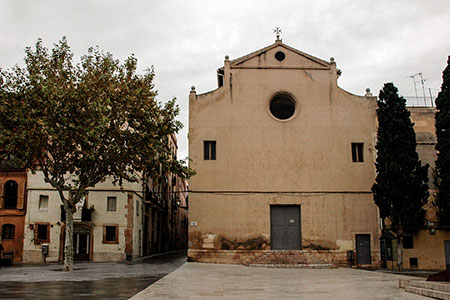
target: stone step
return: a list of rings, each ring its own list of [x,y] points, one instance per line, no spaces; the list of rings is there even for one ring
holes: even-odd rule
[[[327,263],[309,253],[305,253],[300,251],[271,251],[273,252],[266,253],[254,259],[249,263],[254,264],[271,264],[269,265],[275,264],[279,265],[283,264],[292,265],[303,265],[318,264],[322,264]]]
[[[265,264],[253,263],[248,265],[248,266],[255,267],[277,268],[302,268],[321,269],[327,269],[334,268],[338,267],[332,264]]]
[[[441,282],[425,281],[414,281],[414,280],[410,282],[409,286],[417,287],[425,289],[435,290],[436,291],[440,291],[448,293],[450,293],[450,283]]]
[[[450,293],[445,292],[441,291],[428,289],[417,287],[411,286],[407,286],[405,289],[406,292],[408,292],[437,299],[450,300]]]

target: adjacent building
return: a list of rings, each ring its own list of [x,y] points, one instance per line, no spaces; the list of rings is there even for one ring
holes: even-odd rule
[[[433,169],[435,165],[436,156],[436,152],[435,148],[436,144],[435,117],[436,109],[432,107],[407,107],[411,114],[411,120],[414,124],[414,129],[416,134],[417,150],[422,164],[429,164],[430,166],[428,175],[429,179],[429,188],[430,196],[427,207],[426,221],[423,227],[417,234],[404,236],[403,266],[407,269],[422,269],[431,270],[444,269],[446,265],[445,251],[450,251],[450,230],[439,225],[436,215],[436,210],[433,204],[434,197],[436,192],[433,182]],[[388,239],[385,241],[387,248],[383,247],[382,256],[383,262],[386,267],[396,267],[397,254],[395,237],[386,230],[383,236],[391,236],[392,241]]]
[[[124,181],[122,186],[114,185],[111,178],[88,189],[84,198],[77,206],[77,210],[74,215],[74,260],[79,261],[118,261],[131,260],[147,255],[180,249],[186,246],[187,211],[186,194],[187,189],[185,180],[162,169],[160,179],[154,182],[142,175],[137,182]],[[14,169],[5,161],[0,164],[0,234],[3,247],[3,258],[18,262],[43,262],[42,246],[48,244],[49,252],[46,258],[46,262],[62,262],[64,258],[65,228],[66,216],[57,190],[44,181],[42,172],[33,173],[25,169]],[[168,147],[175,159],[177,152],[177,142],[174,134],[167,138]]]
[[[15,167],[9,164],[7,160],[2,160],[0,163],[0,241],[3,247],[3,258],[10,260],[8,261],[18,262],[22,261],[23,257],[24,227],[27,204],[27,197],[26,193],[27,183],[27,174],[25,169]]]

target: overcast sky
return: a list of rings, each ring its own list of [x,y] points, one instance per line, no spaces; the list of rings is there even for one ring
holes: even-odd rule
[[[450,51],[450,0],[385,0],[283,1],[210,1],[169,1],[136,0],[130,1],[100,0],[28,0],[0,0],[0,68],[7,69],[17,63],[23,64],[24,48],[35,44],[38,37],[42,38],[46,47],[50,48],[65,35],[76,58],[85,53],[89,47],[97,45],[122,60],[132,53],[137,57],[140,72],[153,64],[156,74],[155,84],[159,93],[158,100],[163,101],[176,97],[181,109],[180,119],[186,127],[178,134],[179,146],[179,158],[187,157],[188,97],[190,86],[195,85],[199,94],[216,88],[216,69],[222,66],[225,54],[234,59],[271,44],[275,41],[273,27],[281,27],[283,42],[299,50],[325,60],[335,56],[337,67],[344,72],[339,79],[339,86],[354,94],[363,95],[368,86],[376,96],[383,83],[393,81],[403,96],[415,96],[413,80],[407,76],[422,72],[425,79],[426,96],[430,89],[435,97],[442,83],[441,77]],[[418,82],[418,95],[422,96],[422,85]]]

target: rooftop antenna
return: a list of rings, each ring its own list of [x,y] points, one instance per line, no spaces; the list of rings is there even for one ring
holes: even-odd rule
[[[418,98],[417,91],[416,83],[415,78],[415,76],[418,74],[413,74],[415,75],[410,75],[409,78],[412,78],[414,85],[415,91],[415,95],[416,99]]]
[[[420,77],[420,81],[422,86],[423,94],[424,104],[426,107],[426,96],[425,92],[424,83],[427,79],[424,79],[423,76],[422,72],[418,72],[418,73],[408,76],[408,77],[413,79],[414,86],[415,90],[415,96],[418,101],[418,97],[416,83],[415,77],[418,76]]]
[[[280,36],[280,35],[282,32],[281,28],[279,27],[274,27],[276,28],[272,31],[275,33],[276,33],[276,39],[277,41],[281,41]]]
[[[426,79],[424,79],[421,72],[419,72],[418,75],[420,76],[421,80],[422,87],[423,91],[424,103],[426,107],[426,97],[425,93],[424,82]]]

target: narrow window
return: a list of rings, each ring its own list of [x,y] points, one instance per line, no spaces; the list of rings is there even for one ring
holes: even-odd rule
[[[116,206],[117,198],[115,197],[107,197],[107,211],[116,211]]]
[[[17,209],[18,186],[17,182],[10,180],[5,183],[4,190],[5,188],[4,195],[4,208],[7,209]]]
[[[48,203],[49,197],[46,195],[40,195],[39,202],[39,210],[42,211],[47,211],[48,209]]]
[[[137,199],[136,201],[136,215],[139,216],[139,212],[140,208],[139,207],[139,203]]]
[[[413,236],[404,236],[403,239],[403,248],[406,249],[413,249]]]
[[[108,244],[118,244],[118,225],[104,225],[103,239],[103,243]]]
[[[2,239],[5,240],[13,240],[15,237],[15,226],[11,224],[4,224],[2,227]]]
[[[355,162],[362,162],[364,161],[363,156],[363,143],[351,143],[352,151],[352,161]]]
[[[216,160],[216,141],[204,141],[204,160]]]
[[[36,224],[35,235],[35,243],[45,242],[49,242],[50,238],[49,237],[49,224]]]

